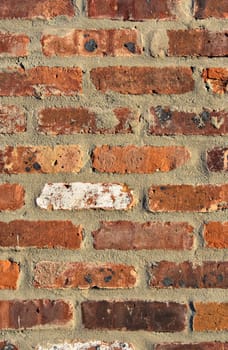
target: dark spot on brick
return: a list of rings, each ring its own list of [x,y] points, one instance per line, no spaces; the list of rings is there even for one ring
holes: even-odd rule
[[[129,43],[125,43],[124,46],[125,47],[129,50],[128,51],[132,52],[130,53],[135,53],[136,50],[135,43],[131,42],[127,42]]]
[[[92,279],[92,278],[90,274],[86,275],[85,274],[84,278],[86,282],[90,284],[90,282],[91,284],[93,280]]]
[[[33,164],[33,168],[36,170],[40,170],[41,168],[40,164],[36,162]]]
[[[107,283],[111,281],[112,280],[112,276],[110,275],[105,277],[104,276],[104,281]]]
[[[170,277],[165,277],[167,278],[164,278],[162,282],[164,286],[168,287],[169,286],[173,285],[173,283],[172,279],[168,278]]]
[[[180,287],[184,288],[185,286],[185,282],[182,280],[181,280],[178,282]]]
[[[223,275],[219,274],[217,277],[218,282],[222,282],[224,279]]]
[[[71,188],[71,185],[67,184],[64,184],[64,187],[67,189]]]
[[[55,166],[59,163],[58,162],[56,159],[54,162],[54,166]]]
[[[88,52],[92,52],[96,50],[97,48],[97,44],[94,39],[90,39],[92,40],[87,41],[84,46],[85,48]]]
[[[26,172],[30,172],[31,168],[30,170],[30,167],[26,167],[25,170]]]
[[[162,190],[166,190],[166,187],[165,186],[161,186],[160,189]]]
[[[209,112],[205,111],[201,113],[200,116],[202,118],[203,122],[205,122],[209,121],[210,117],[210,116]]]
[[[158,119],[159,117],[160,122],[164,123],[171,119],[172,118],[172,114],[170,110],[166,110],[162,109],[162,107],[161,106],[157,106],[155,109],[155,111],[157,115]]]
[[[208,278],[206,274],[205,274],[202,279],[203,283],[205,284],[207,282]]]
[[[2,350],[15,350],[15,347],[11,344],[7,344],[3,346]]]

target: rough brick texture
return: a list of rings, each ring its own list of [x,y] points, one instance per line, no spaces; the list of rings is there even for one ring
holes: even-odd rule
[[[194,1],[195,7],[195,17],[198,19],[202,19],[211,17],[220,18],[228,18],[228,5],[226,0],[221,0],[218,2],[216,2],[212,0],[196,0]]]
[[[218,249],[228,248],[228,222],[223,223],[219,222],[209,222],[208,224],[204,225],[203,237],[204,237],[206,247]]]
[[[13,210],[20,209],[24,204],[24,194],[25,194],[24,190],[22,186],[18,184],[9,184],[5,183],[7,184],[0,184],[0,210]]]
[[[228,185],[227,184],[223,185],[200,185],[196,186],[188,185],[174,185],[156,186],[152,186],[149,190],[149,210],[154,211],[161,212],[186,211],[193,212],[191,211],[202,212],[209,212],[221,210],[224,210],[228,208]]]
[[[14,0],[2,0],[0,6],[0,18],[4,19],[9,18],[29,18],[29,19],[37,17],[39,18],[43,18],[47,19],[62,15],[70,16],[70,17],[74,15],[74,12],[72,4],[70,0],[59,0],[55,1],[55,7],[52,0],[37,0],[35,4],[29,0],[19,0],[15,2]]]
[[[228,330],[227,318],[228,312],[228,303],[194,303],[195,315],[193,321],[193,329],[196,331],[222,331]]]
[[[22,329],[31,328],[37,326],[43,326],[49,324],[49,325],[62,326],[70,322],[73,315],[72,310],[72,306],[68,303],[62,300],[56,300],[40,299],[38,300],[11,300],[9,301],[5,300],[0,302],[1,317],[0,318],[0,329]]]
[[[211,171],[228,171],[228,148],[215,148],[207,152],[207,161],[208,169]]]
[[[92,56],[130,56],[133,54],[141,54],[141,47],[138,33],[134,30],[116,30],[91,30],[87,31],[77,30],[71,31],[64,36],[50,35],[44,35],[41,40],[41,42],[43,49],[43,53],[47,56],[69,56],[73,55]]]
[[[122,67],[104,67],[92,69],[90,75],[92,81],[96,88],[102,92],[112,91],[121,93],[122,94],[132,94],[136,95],[147,94],[183,94],[192,91],[194,88],[194,83],[191,69],[187,67],[168,67],[164,68],[142,67]]]
[[[212,90],[214,93],[221,94],[227,93],[228,69],[226,68],[208,68],[203,70],[202,77],[204,81],[207,88]]]
[[[130,20],[137,21],[147,19],[172,19],[175,17],[172,11],[173,6],[178,1],[174,0],[170,1],[166,0],[159,2],[149,2],[145,0],[128,0],[125,3],[119,0],[88,0],[88,13],[89,17],[98,18],[104,18],[117,19]]]
[[[218,111],[204,110],[200,113],[196,113],[186,112],[174,110],[169,107],[156,106],[158,107],[151,107],[150,112],[151,116],[150,120],[148,124],[148,134],[157,135],[202,135],[206,136],[211,135],[228,135],[228,111]]]
[[[93,232],[94,242],[94,247],[97,249],[111,249],[128,250],[155,249],[188,250],[193,248],[194,239],[193,234],[193,227],[192,227],[186,223],[169,223],[150,222],[144,223],[125,221],[114,221],[110,222],[101,222],[100,228],[96,231]]]
[[[201,30],[197,29],[195,30],[188,30],[168,31],[169,45],[168,55],[173,56],[200,56],[217,57],[228,56],[228,32],[212,32],[205,30]]]
[[[82,302],[82,310],[83,322],[86,328],[92,329],[96,328],[101,329],[136,330],[141,330],[161,332],[177,332],[185,329],[185,321],[187,308],[186,305],[173,303],[146,302],[137,300],[135,301],[128,301],[124,302],[120,301],[113,302],[103,301],[98,302],[94,301]]]
[[[0,350],[228,350],[225,333],[228,329],[227,307],[228,245],[228,184],[227,180],[228,158],[228,110],[227,91],[228,71],[227,67],[228,47],[228,0],[0,0]]]
[[[35,349],[38,350],[54,350],[52,349],[59,350],[94,350],[98,349],[107,350],[134,350],[132,346],[130,344],[116,341],[113,343],[109,343],[98,341],[91,341],[89,342],[76,342],[60,344],[55,344],[52,346],[39,346]]]
[[[0,150],[0,172],[9,174],[28,173],[59,173],[70,172],[75,173],[79,172],[82,166],[82,153],[80,147],[71,145],[72,146],[56,146],[55,148],[45,147],[41,147],[29,146],[25,147],[23,146],[17,147],[7,146],[4,150]]]
[[[152,147],[148,146],[140,147],[131,146],[121,147],[111,147],[107,145],[101,147],[97,147],[93,152],[93,168],[101,172],[122,173],[120,174],[129,173],[152,173],[158,171],[166,172],[178,167],[187,162],[190,157],[189,151],[182,147]]]
[[[192,263],[188,262],[179,263],[174,263],[166,261],[162,261],[153,264],[150,270],[151,274],[150,285],[151,287],[164,288],[170,287],[173,288],[228,288],[228,282],[226,278],[228,271],[228,262],[203,262],[202,265],[196,265]]]
[[[126,288],[133,287],[136,282],[136,272],[132,266],[120,265],[104,263],[75,263],[41,262],[35,266],[34,279],[34,286],[40,288],[76,288],[85,289],[97,287],[98,288]]]
[[[24,248],[28,247],[43,248],[53,248],[76,249],[80,248],[82,240],[82,227],[73,225],[72,221],[36,221],[16,220],[8,223],[0,222],[0,247],[11,247]]]
[[[1,278],[0,283],[0,289],[16,289],[20,271],[19,265],[17,263],[9,261],[10,260],[4,261],[5,260],[0,260],[0,274]]]
[[[41,99],[45,96],[57,95],[73,95],[81,91],[82,76],[81,69],[74,67],[75,68],[55,67],[35,67],[37,68],[32,68],[25,71],[24,69],[9,70],[0,73],[0,96],[33,96]]]
[[[16,56],[14,57],[22,56],[27,56],[28,52],[27,48],[30,40],[27,36],[23,34],[19,34],[5,33],[0,32],[0,56],[6,55],[9,56]]]
[[[26,131],[26,118],[24,113],[21,108],[16,107],[18,106],[9,105],[9,106],[5,105],[1,105],[0,108],[0,134],[12,134]]]

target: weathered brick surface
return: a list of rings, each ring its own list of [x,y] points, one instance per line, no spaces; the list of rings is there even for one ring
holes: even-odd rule
[[[20,146],[16,147],[8,146],[4,149],[0,151],[0,173],[16,174],[23,173],[61,173],[70,172],[75,173],[79,172],[82,167],[82,152],[80,147],[71,145],[69,146],[57,146],[53,148],[49,147],[39,146]]]
[[[101,67],[92,69],[90,75],[92,81],[96,88],[102,92],[112,91],[124,94],[132,94],[136,95],[147,94],[183,94],[192,91],[194,88],[194,81],[192,77],[192,69],[185,67],[168,67],[164,68],[146,67],[125,67],[119,66],[117,67]]]
[[[203,236],[205,242],[205,246],[209,248],[221,249],[228,248],[228,222],[220,223],[222,222],[208,222],[210,223],[204,225]]]
[[[0,134],[12,134],[26,131],[26,118],[24,113],[21,108],[16,107],[18,106],[10,105],[0,105]]]
[[[155,346],[155,350],[227,350],[228,346],[228,343],[216,342],[204,342],[200,343],[192,343],[186,344],[188,343],[183,344],[179,343],[173,344],[160,344]]]
[[[68,323],[72,320],[73,315],[72,306],[68,303],[62,300],[36,299],[38,300],[4,300],[0,301],[0,329],[22,329],[31,328],[36,326],[53,325],[58,326],[62,326]]]
[[[132,346],[130,344],[116,341],[113,343],[109,343],[98,341],[91,341],[89,342],[78,342],[59,344],[55,344],[52,346],[39,346],[35,349],[38,350],[54,350],[52,349],[59,350],[94,350],[98,349],[105,350],[134,350]]]
[[[0,290],[3,289],[16,289],[17,287],[17,282],[19,277],[20,271],[19,265],[17,263],[9,261],[10,260],[0,260]]]
[[[57,16],[64,15],[72,17],[74,14],[73,6],[70,0],[56,0],[53,7],[53,0],[36,0],[35,3],[30,0],[17,0],[16,2],[13,0],[1,0],[0,7],[0,19],[13,18],[28,18],[30,19],[35,17],[49,19]]]
[[[228,32],[212,32],[207,30],[195,29],[191,30],[171,30],[167,32],[169,40],[169,45],[168,54],[171,56],[200,56],[217,57],[228,56]]]
[[[14,57],[22,56],[27,56],[28,52],[28,45],[30,41],[29,37],[27,35],[21,34],[6,33],[0,32],[0,56],[16,56]]]
[[[207,331],[222,331],[228,330],[228,324],[227,320],[228,316],[228,303],[214,303],[210,302],[212,303],[194,303],[195,315],[193,321],[193,330],[200,332]]]
[[[193,227],[186,223],[170,223],[148,222],[144,223],[125,221],[114,221],[110,222],[101,222],[100,228],[92,233],[94,238],[94,247],[97,249],[111,249],[128,250],[155,249],[189,250],[193,248],[194,241],[193,232]]]
[[[137,147],[133,145],[122,147],[104,145],[100,147],[96,147],[93,152],[93,168],[98,171],[102,172],[119,173],[123,174],[126,173],[137,173],[141,174],[152,173],[157,171],[166,172],[179,167],[187,162],[190,157],[190,152],[186,148],[174,146],[168,147],[155,147],[149,146]]]
[[[0,350],[19,350],[16,346],[7,341],[3,341],[2,343],[0,340]]]
[[[51,35],[46,34],[41,38],[41,42],[44,54],[47,56],[70,56],[74,55],[91,56],[130,56],[134,54],[141,54],[141,46],[138,32],[135,30],[126,29],[122,30],[109,29],[111,30],[90,30],[86,31],[80,30],[75,30],[68,32],[65,36]]]
[[[40,111],[38,117],[38,130],[43,133],[54,135],[67,135],[80,133],[84,134],[125,134],[133,132],[132,125],[139,123],[139,116],[137,112],[125,107],[116,108],[112,110],[109,110],[100,117],[91,109],[84,108],[48,108]],[[109,127],[105,126],[106,115],[112,115],[114,120],[113,126]]]
[[[204,81],[207,88],[212,90],[214,93],[221,94],[227,93],[228,69],[226,68],[208,68],[203,70],[202,77]]]
[[[168,1],[168,0],[149,2],[145,0],[127,0],[127,2],[123,2],[119,0],[88,0],[88,13],[89,17],[97,18],[101,18],[120,19],[127,20],[138,21],[146,19],[174,19],[173,7],[177,2],[176,0]]]
[[[76,249],[80,248],[82,240],[82,226],[76,226],[70,221],[34,221],[20,220],[16,220],[8,223],[4,222],[0,222],[0,247],[18,247],[24,248],[28,247],[43,248],[53,248]]]
[[[134,198],[130,189],[124,184],[98,183],[81,183],[60,183],[46,184],[43,189],[41,195],[37,198],[36,202],[39,207],[43,209],[55,210],[60,209],[66,210],[83,209],[93,209],[116,210],[126,210],[130,208],[134,205]]]
[[[82,73],[80,69],[75,67],[71,68],[65,67],[42,67],[40,66],[26,70],[22,69],[9,69],[8,71],[0,72],[0,96],[34,96],[41,99],[46,96],[57,95],[74,95],[82,90]]]
[[[226,278],[228,271],[228,262],[203,262],[202,265],[194,264],[190,262],[186,261],[182,263],[175,263],[167,261],[162,261],[157,263],[153,263],[150,272],[151,276],[150,281],[150,286],[158,288],[165,288],[169,287],[174,288],[228,288],[228,282]]]
[[[20,209],[24,204],[24,196],[25,194],[24,189],[21,185],[17,184],[10,184],[6,183],[4,184],[0,184],[0,210],[13,210]]]
[[[228,207],[228,184],[222,185],[200,185],[196,186],[188,185],[175,185],[153,186],[149,189],[149,210],[157,212],[169,212],[177,211],[182,212],[186,211],[191,212],[210,212],[227,209]]]
[[[195,17],[198,19],[202,19],[211,17],[220,18],[228,18],[228,5],[226,0],[220,0],[219,2],[215,2],[214,0],[196,0],[194,1],[195,9],[194,7],[195,13]]]
[[[130,331],[138,330],[142,330],[160,332],[179,332],[185,330],[186,320],[186,315],[187,309],[186,305],[176,303],[148,302],[136,300],[137,301],[115,301],[111,302],[107,301],[88,301],[82,303],[82,313],[83,323],[86,328],[93,329],[105,329],[132,330]]]
[[[148,126],[148,133],[154,135],[202,135],[206,136],[211,135],[228,135],[228,111],[218,111],[204,110],[199,114],[191,112],[187,112],[172,110],[168,107],[157,106],[150,109],[151,120]]]
[[[209,170],[212,171],[228,171],[228,148],[219,148],[217,147],[207,152],[207,165]]]
[[[45,261],[37,264],[34,271],[34,286],[40,288],[76,288],[85,289],[97,287],[98,288],[129,288],[134,286],[136,282],[136,272],[133,266],[129,266],[121,264],[103,263],[74,263],[52,262]]]

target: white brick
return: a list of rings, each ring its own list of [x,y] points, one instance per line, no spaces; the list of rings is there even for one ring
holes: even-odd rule
[[[70,344],[70,343],[59,344],[51,345],[46,347],[40,346],[38,346],[37,350],[88,350],[92,348],[96,348],[100,350],[133,350],[132,346],[126,343],[115,342],[111,344],[103,343],[99,341],[93,341],[84,343],[79,342]]]
[[[45,184],[41,194],[36,201],[37,205],[41,208],[54,210],[61,209],[65,210],[84,209],[94,209],[117,210],[124,210],[128,209],[134,205],[134,198],[130,189],[124,184],[100,183],[84,183],[78,182],[76,183],[59,183]]]

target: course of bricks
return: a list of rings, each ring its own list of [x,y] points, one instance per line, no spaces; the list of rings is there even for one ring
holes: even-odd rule
[[[228,65],[228,0],[0,0],[0,278],[0,350],[228,350],[228,295],[228,222],[227,218],[228,200],[228,101],[227,97]]]

